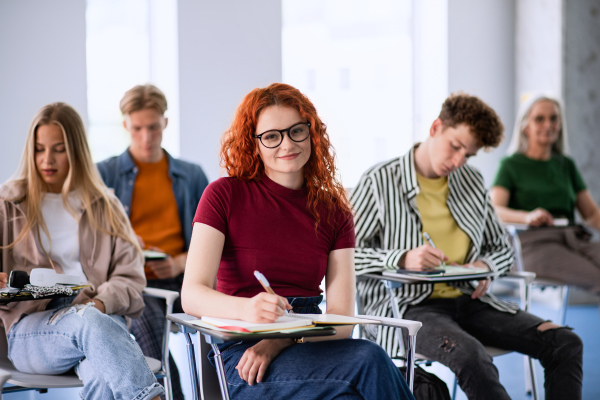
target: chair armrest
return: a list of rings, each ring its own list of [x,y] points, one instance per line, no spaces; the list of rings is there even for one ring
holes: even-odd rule
[[[357,317],[370,319],[380,321],[383,326],[389,326],[397,328],[404,328],[408,329],[409,335],[415,336],[419,330],[422,326],[422,323],[418,321],[407,320],[403,319],[385,317],[368,315],[357,315]]]
[[[175,301],[179,296],[179,292],[169,290],[149,287],[145,287],[142,294],[152,297],[165,299],[166,303],[167,313],[168,314],[172,313],[173,305]]]
[[[6,382],[6,381],[12,377],[12,375],[10,372],[3,369],[0,369],[0,389]]]
[[[528,285],[532,283],[536,276],[537,275],[533,272],[523,271],[511,271],[508,273],[498,278],[501,279],[518,280],[523,281]]]

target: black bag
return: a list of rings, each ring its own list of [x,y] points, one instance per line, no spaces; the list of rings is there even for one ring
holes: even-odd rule
[[[414,377],[413,394],[416,400],[452,400],[446,383],[434,374],[431,373],[416,365],[414,371]],[[404,378],[406,375],[406,367],[401,367],[399,368]]]

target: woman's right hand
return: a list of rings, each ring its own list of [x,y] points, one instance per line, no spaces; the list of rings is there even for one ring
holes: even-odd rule
[[[537,208],[527,214],[525,221],[527,225],[536,227],[541,226],[546,226],[544,225],[553,226],[553,217],[549,212],[542,208]]]
[[[8,274],[6,273],[0,273],[0,288],[4,288],[7,287],[8,279]]]
[[[264,292],[262,292],[247,300],[242,311],[242,319],[256,323],[270,323],[284,314],[285,310],[291,310],[292,308],[286,298],[277,295]]]
[[[437,267],[441,265],[443,261],[447,261],[448,259],[441,250],[434,247],[428,244],[425,244],[414,249],[407,251],[403,259],[404,263],[400,266],[408,270],[425,270]]]

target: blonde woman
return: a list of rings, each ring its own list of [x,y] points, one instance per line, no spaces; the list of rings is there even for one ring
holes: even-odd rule
[[[581,287],[600,297],[600,243],[590,241],[590,235],[582,226],[575,224],[575,211],[577,210],[587,225],[600,229],[600,209],[587,188],[573,159],[564,154],[568,151],[564,116],[559,101],[549,96],[533,96],[523,104],[516,122],[509,150],[512,154],[501,161],[490,195],[499,217],[506,223],[526,224],[531,228],[519,233],[525,269],[536,272],[538,277],[554,279]],[[566,226],[556,226],[558,217],[568,222]]]
[[[30,271],[34,268],[53,268],[56,272],[80,276],[90,284],[77,295],[60,299],[14,302],[0,307],[0,318],[7,333],[9,356],[16,368],[26,373],[61,374],[73,368],[85,385],[81,393],[83,399],[155,399],[164,392],[149,369],[139,348],[127,331],[125,317],[137,317],[143,310],[142,291],[145,285],[142,256],[134,234],[120,203],[104,185],[91,159],[82,120],[73,108],[63,103],[52,103],[39,110],[32,123],[17,177],[0,186],[0,287],[6,286],[7,276],[12,270]]]

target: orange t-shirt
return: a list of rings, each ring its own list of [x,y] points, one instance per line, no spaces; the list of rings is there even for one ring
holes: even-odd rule
[[[185,245],[176,200],[172,188],[172,182],[168,172],[168,157],[163,157],[161,161],[154,163],[142,163],[138,161],[134,161],[138,168],[138,172],[133,190],[130,219],[133,228],[137,235],[141,236],[146,246],[158,248],[171,256],[175,256],[183,252]]]

